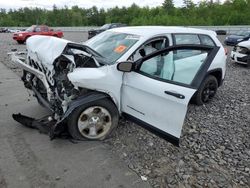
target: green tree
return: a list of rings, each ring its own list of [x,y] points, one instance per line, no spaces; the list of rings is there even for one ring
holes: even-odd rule
[[[103,9],[99,9],[95,6],[90,8],[83,8],[76,6],[59,8],[55,5],[53,5],[52,10],[47,10],[39,8],[28,8],[28,7],[17,9],[11,9],[7,10],[0,8],[0,26],[16,26],[27,27],[34,24],[46,24],[50,26],[82,26],[93,25],[98,26],[112,22],[118,22],[125,23],[129,25],[178,25],[182,26],[189,25],[250,25],[250,0],[227,0],[221,3],[219,0],[205,0],[195,5],[192,0],[183,0],[184,7],[174,7],[173,0],[165,0],[162,6],[152,8],[146,7],[140,7],[134,3],[129,7],[116,7],[105,10]]]
[[[164,0],[163,5],[162,3],[163,8],[167,10],[168,11],[172,11],[174,9],[174,5],[173,0]]]
[[[195,5],[192,0],[183,0],[184,7],[190,9],[195,7]]]

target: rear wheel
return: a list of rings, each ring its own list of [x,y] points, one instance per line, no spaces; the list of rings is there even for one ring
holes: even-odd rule
[[[109,136],[114,128],[118,125],[118,121],[119,115],[118,111],[115,105],[110,100],[106,99],[101,99],[101,100],[90,102],[91,103],[84,104],[73,111],[69,118],[68,123],[68,129],[72,137],[79,140],[103,140]]]
[[[202,83],[200,87],[192,99],[192,102],[198,105],[200,105],[204,104],[208,102],[215,96],[218,86],[218,82],[215,76],[211,75],[210,75],[205,78],[205,79]]]

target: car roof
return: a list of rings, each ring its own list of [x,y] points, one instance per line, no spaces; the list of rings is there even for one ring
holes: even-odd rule
[[[120,32],[130,34],[137,35],[145,37],[153,36],[158,35],[165,33],[187,33],[200,34],[215,35],[216,37],[216,33],[214,31],[208,30],[198,29],[186,27],[181,27],[163,26],[134,26],[130,27],[124,27],[111,29],[110,31]]]

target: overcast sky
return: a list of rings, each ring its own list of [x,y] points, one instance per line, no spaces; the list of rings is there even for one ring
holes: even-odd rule
[[[146,6],[153,7],[161,5],[164,1],[165,0],[0,0],[0,8],[4,8],[7,9],[11,8],[13,9],[17,9],[21,7],[38,7],[47,9],[51,9],[54,4],[58,7],[64,7],[66,4],[69,8],[70,7],[74,5],[78,5],[79,7],[88,8],[89,8],[95,5],[99,8],[109,8],[117,6],[120,7],[125,6],[129,6],[134,3],[135,3],[140,6]],[[183,0],[174,0],[174,4],[178,7],[182,6],[182,4]],[[197,0],[192,1],[196,3],[199,1]]]

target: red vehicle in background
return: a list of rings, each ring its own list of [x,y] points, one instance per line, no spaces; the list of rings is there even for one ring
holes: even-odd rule
[[[63,32],[61,31],[54,31],[47,26],[45,25],[33,25],[27,29],[26,30],[22,32],[18,32],[13,34],[13,39],[17,41],[19,44],[23,44],[30,36],[36,35],[40,35],[53,36],[61,38],[63,37]]]

